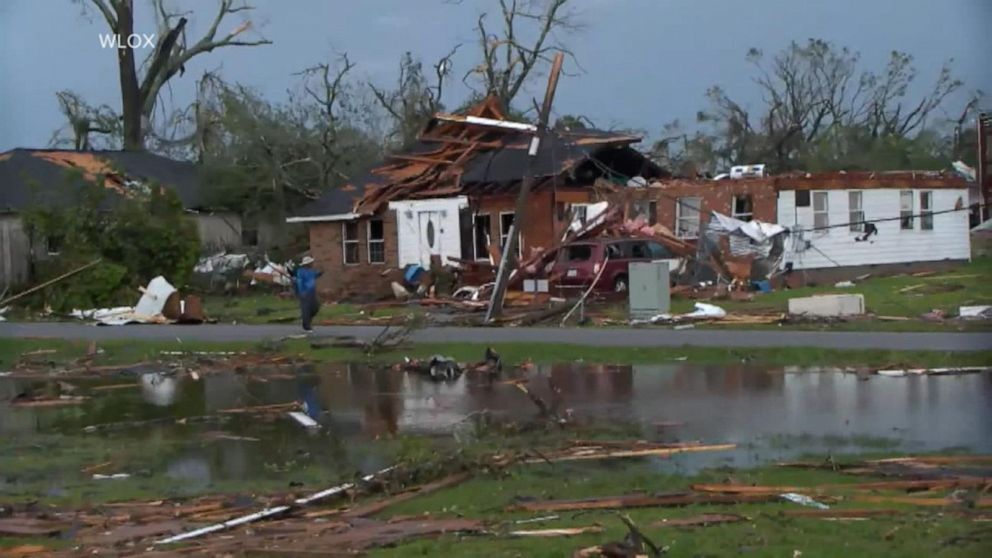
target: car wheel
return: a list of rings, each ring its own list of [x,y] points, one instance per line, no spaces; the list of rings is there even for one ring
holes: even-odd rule
[[[614,291],[619,293],[628,291],[628,278],[624,275],[619,275],[614,281]]]

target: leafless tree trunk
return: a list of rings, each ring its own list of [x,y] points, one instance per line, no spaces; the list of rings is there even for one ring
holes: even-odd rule
[[[218,37],[217,32],[221,23],[228,15],[254,9],[246,4],[235,5],[235,0],[220,0],[217,12],[209,28],[197,42],[188,45],[185,36],[186,16],[168,11],[163,0],[154,0],[158,30],[156,47],[140,67],[147,68],[140,78],[133,47],[126,40],[134,33],[134,19],[133,0],[89,0],[103,16],[112,32],[117,35],[119,41],[118,60],[122,105],[124,150],[143,150],[148,124],[151,120],[159,94],[164,84],[175,75],[183,73],[185,64],[194,57],[224,46],[252,46],[271,43],[267,40],[239,40],[239,36],[251,27],[251,21],[246,21],[224,36]]]
[[[574,60],[574,54],[553,39],[556,31],[574,30],[578,27],[563,8],[569,0],[547,0],[542,9],[539,2],[524,0],[500,0],[502,28],[498,34],[491,33],[486,26],[486,14],[480,15],[477,25],[483,60],[465,75],[465,80],[473,76],[481,82],[487,94],[496,96],[507,107],[513,101],[539,61],[552,62],[551,51],[561,51]],[[529,34],[527,27],[529,23],[531,27]]]

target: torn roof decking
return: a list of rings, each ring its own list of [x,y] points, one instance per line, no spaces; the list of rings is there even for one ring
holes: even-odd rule
[[[439,114],[428,123],[413,147],[404,152],[388,156],[385,163],[371,170],[369,174],[335,191],[329,191],[303,213],[313,217],[376,213],[389,201],[470,194],[512,193],[528,170],[528,149],[532,134],[524,123],[517,129],[492,122],[508,122],[495,100],[487,98],[461,115]],[[609,163],[591,162],[601,152],[606,161],[618,160],[613,151],[627,149],[642,138],[631,134],[593,130],[555,131],[546,135],[531,168],[533,176],[538,178],[537,190],[557,177],[573,173],[584,163],[604,168]],[[627,153],[626,160],[651,178],[666,176],[665,171],[639,154]],[[594,178],[579,181],[580,186],[590,186]],[[566,176],[557,184],[567,187],[570,177]],[[465,121],[470,116],[481,120]]]

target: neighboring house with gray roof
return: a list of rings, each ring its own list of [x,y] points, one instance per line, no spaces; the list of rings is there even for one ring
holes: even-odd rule
[[[113,195],[128,196],[130,191],[143,191],[153,184],[169,188],[175,192],[197,225],[204,251],[214,251],[242,246],[242,221],[238,213],[216,207],[205,198],[198,167],[193,163],[174,160],[147,152],[97,151],[82,151],[18,148],[0,154],[0,290],[29,280],[31,258],[42,259],[56,255],[59,249],[56,239],[30,239],[22,223],[21,214],[26,210],[38,207],[56,207],[74,204],[79,199],[74,195],[84,183],[102,183]]]

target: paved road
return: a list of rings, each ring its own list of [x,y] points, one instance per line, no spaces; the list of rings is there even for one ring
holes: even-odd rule
[[[417,342],[456,342],[479,343],[528,342],[614,347],[656,346],[745,347],[811,347],[835,349],[872,349],[962,351],[992,350],[992,332],[972,333],[821,332],[789,331],[679,330],[645,328],[637,329],[613,329],[433,327],[416,331],[411,340]],[[123,339],[146,340],[229,341],[256,341],[300,334],[299,328],[291,325],[230,325],[226,324],[191,326],[173,325],[138,325],[106,327],[69,323],[0,323],[0,338],[54,338],[96,340]],[[351,335],[361,338],[370,338],[382,330],[379,326],[326,326],[315,328],[317,335]]]

